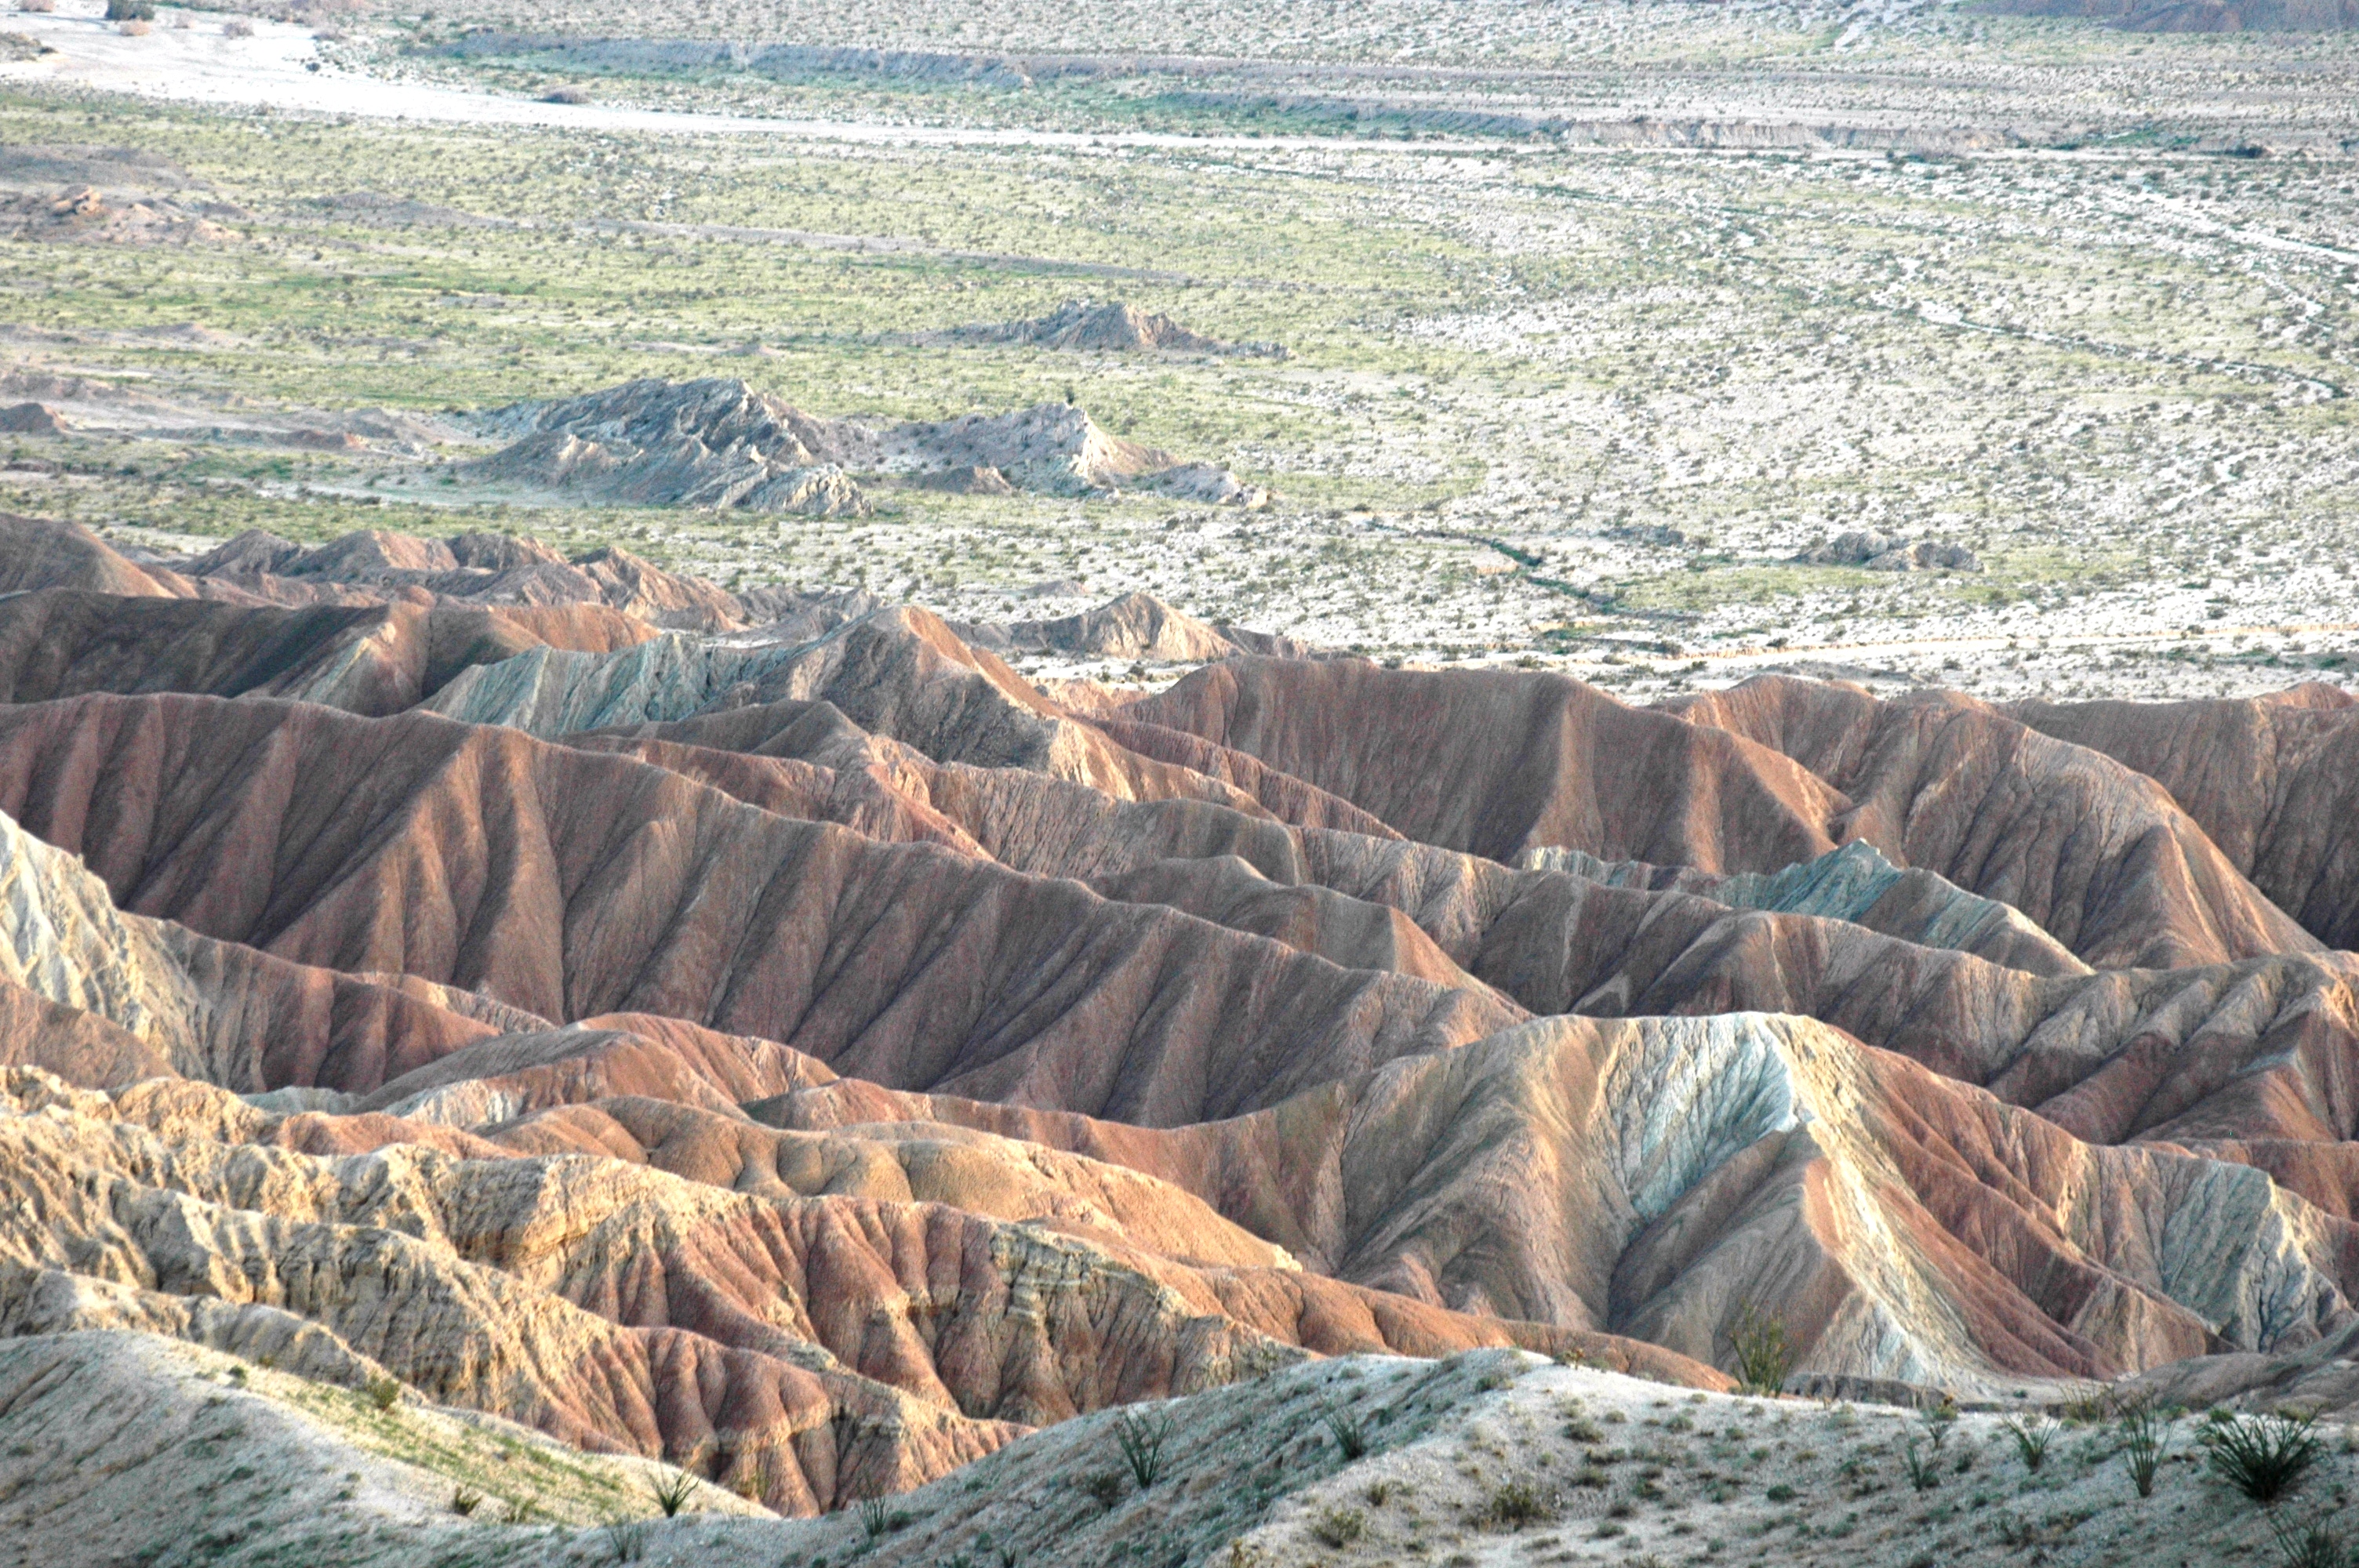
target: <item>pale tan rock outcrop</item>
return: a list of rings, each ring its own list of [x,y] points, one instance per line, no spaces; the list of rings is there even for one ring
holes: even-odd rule
[[[1008,1419],[1034,1424],[1112,1402],[1214,1385],[1320,1350],[1445,1348],[1521,1338],[1550,1346],[1609,1342],[1462,1318],[1265,1265],[1190,1269],[1116,1239],[1086,1239],[1090,1200],[1185,1225],[1186,1201],[1148,1181],[1069,1157],[1039,1171],[1027,1207],[1082,1204],[1014,1226],[943,1206],[833,1191],[808,1197],[784,1178],[734,1191],[635,1161],[566,1152],[473,1159],[406,1142],[326,1161],[267,1141],[281,1122],[214,1090],[164,1085],[96,1096],[18,1069],[0,1113],[5,1325],[27,1334],[109,1325],[179,1335],[244,1354],[292,1354],[313,1375],[347,1379],[385,1368],[437,1401],[495,1411],[591,1448],[667,1454],[719,1480],[763,1476],[772,1506],[797,1512],[913,1485],[1006,1442]],[[907,1181],[957,1184],[1009,1163],[1012,1152],[947,1134],[861,1155],[853,1139],[787,1136],[737,1120],[782,1176],[804,1155],[890,1160]],[[579,1143],[598,1126],[579,1108],[511,1135]],[[682,1108],[616,1100],[612,1108],[653,1133]],[[1250,1255],[1252,1243],[1201,1215],[1204,1233]]]

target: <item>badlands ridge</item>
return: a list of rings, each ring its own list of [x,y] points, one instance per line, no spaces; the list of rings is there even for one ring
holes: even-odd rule
[[[1386,1465],[1575,1406],[1780,1429],[1820,1407],[1732,1392],[1747,1325],[1782,1325],[1796,1392],[2006,1410],[2116,1379],[2176,1403],[2359,1405],[2359,705],[2322,687],[2256,701],[1994,705],[1773,677],[1647,709],[1544,672],[1388,670],[1131,599],[1064,621],[965,626],[863,596],[723,589],[614,549],[570,560],[528,538],[359,534],[314,548],[249,535],[192,559],[134,558],[72,524],[0,521],[0,1458],[5,1561],[167,1561],[201,1514],[213,1561],[583,1561],[723,1547],[749,1561],[1282,1562],[1418,1552],[1324,1495],[1348,1428]],[[1160,694],[1029,686],[992,651],[1028,646],[1200,664]],[[1125,1495],[1120,1423],[1176,1399],[1171,1501]],[[637,1525],[661,1465],[681,1472],[694,1519]],[[1456,1472],[1438,1459],[1411,1480],[1438,1500]],[[1680,1533],[1650,1515],[1622,1545]]]

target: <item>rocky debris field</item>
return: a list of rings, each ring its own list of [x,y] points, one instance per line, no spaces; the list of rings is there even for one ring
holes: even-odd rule
[[[613,550],[571,558],[530,535],[355,534],[313,546],[252,533],[197,557],[125,552],[71,523],[0,525],[0,1506],[32,1563],[101,1513],[115,1556],[168,1554],[193,1518],[214,1561],[681,1561],[711,1552],[922,1563],[992,1550],[1025,1563],[1751,1560],[2137,1563],[2165,1519],[2190,1563],[2234,1563],[2341,1493],[2354,1380],[2359,968],[2349,954],[2352,700],[2316,685],[2258,701],[2000,705],[1779,677],[1646,708],[1549,672],[1398,670],[1128,598],[1074,617],[956,626],[915,605],[706,582]],[[1171,659],[1195,670],[1162,690],[1027,683],[994,647]],[[2219,1456],[2243,1434],[2303,1448],[2286,1506],[2256,1509]]]

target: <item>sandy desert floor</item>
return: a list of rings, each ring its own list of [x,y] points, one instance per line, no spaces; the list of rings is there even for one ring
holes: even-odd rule
[[[1783,668],[1989,693],[2213,694],[2344,677],[2359,608],[2342,547],[2354,482],[2350,411],[2359,254],[2351,154],[2355,49],[2333,35],[2154,36],[1946,10],[1759,8],[1712,19],[1643,5],[1589,34],[1528,6],[1426,39],[1392,9],[1372,8],[1273,84],[1229,57],[1011,89],[926,76],[665,67],[660,59],[460,50],[462,26],[517,24],[499,9],[330,27],[173,12],[143,38],[109,31],[86,0],[9,26],[49,50],[5,67],[6,146],[160,154],[124,195],[218,209],[204,236],[30,226],[5,252],[16,308],[1,329],[27,397],[68,372],[185,406],[171,420],[86,414],[68,438],[16,438],[0,503],[119,528],[332,534],[371,508],[531,509],[543,535],[613,537],[719,579],[895,589],[970,617],[1060,611],[1140,588],[1192,611],[1414,664],[1536,661],[1644,697]],[[1113,431],[1229,466],[1281,498],[1265,513],[1191,510],[1152,501],[903,495],[862,522],[588,509],[451,488],[427,472],[444,453],[321,453],[187,437],[230,409],[466,411],[636,375],[738,375],[817,413],[931,417],[1072,396]],[[1283,343],[1283,359],[943,346],[928,333],[1040,314],[1074,297],[1126,298],[1222,340]],[[729,11],[622,9],[616,35],[866,39],[882,25],[864,10],[747,31]],[[1891,573],[1795,559],[1850,530],[1965,546],[1980,570]],[[1008,23],[995,45],[1063,51],[1174,48],[1145,7],[1077,40],[1044,16]],[[1237,57],[1292,47],[1282,6],[1221,14]],[[87,157],[8,175],[27,203],[108,169]],[[974,49],[973,18],[911,19],[893,37]]]

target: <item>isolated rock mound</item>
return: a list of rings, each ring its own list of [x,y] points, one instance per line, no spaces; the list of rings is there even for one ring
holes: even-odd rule
[[[1979,572],[1983,568],[1972,550],[1962,545],[1927,540],[1910,540],[1897,535],[1873,531],[1848,531],[1795,557],[1798,563],[1864,567],[1869,570],[1897,572],[1940,569]]]
[[[865,515],[869,503],[843,470],[873,454],[874,438],[856,427],[815,418],[740,381],[710,377],[682,384],[647,378],[574,398],[513,405],[488,416],[493,428],[520,438],[490,457],[460,466],[462,475],[475,481],[572,492],[614,503],[795,512],[813,515]]]
[[[993,489],[988,473],[1014,488],[1056,494],[1109,493],[1127,489],[1153,491],[1208,503],[1256,507],[1268,503],[1267,492],[1243,484],[1218,464],[1193,461],[1112,435],[1079,408],[1067,404],[1044,404],[1006,415],[971,415],[949,421],[902,425],[881,432],[879,466],[922,484],[962,484],[971,492]]]
[[[1193,663],[1210,662],[1237,655],[1244,650],[1221,632],[1138,591],[1073,616],[982,628],[995,645],[1103,657]]]
[[[1082,299],[1069,300],[1046,316],[1010,322],[984,324],[958,329],[942,335],[951,341],[978,343],[1018,343],[1066,350],[1213,353],[1270,353],[1277,351],[1273,344],[1230,344],[1190,330],[1169,316],[1149,312],[1125,302]]]
[[[871,507],[850,472],[882,472],[922,487],[984,495],[1018,489],[1070,495],[1146,487],[1218,504],[1260,505],[1267,498],[1212,463],[1194,462],[1111,435],[1070,405],[1045,404],[1016,412],[884,427],[815,417],[736,379],[711,378],[683,384],[647,379],[564,401],[517,404],[486,416],[491,428],[519,438],[493,456],[460,466],[462,476],[485,483],[520,485],[625,503],[732,508],[821,515],[865,515]]]

